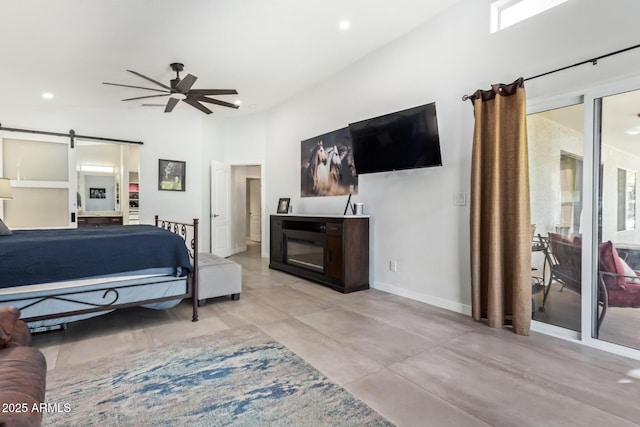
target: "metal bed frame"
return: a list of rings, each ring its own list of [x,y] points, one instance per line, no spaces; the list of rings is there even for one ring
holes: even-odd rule
[[[155,219],[155,226],[172,232],[182,237],[193,262],[193,267],[187,279],[187,292],[182,294],[124,303],[118,303],[120,296],[118,290],[122,289],[148,285],[154,283],[153,277],[149,282],[137,284],[119,286],[113,282],[103,289],[95,289],[88,291],[75,291],[62,289],[60,293],[40,297],[35,301],[18,308],[22,310],[26,308],[35,306],[45,301],[53,299],[87,305],[86,309],[68,311],[24,318],[21,319],[27,323],[43,320],[115,310],[180,299],[191,298],[193,311],[192,322],[198,321],[198,282],[197,278],[198,264],[198,231],[199,219],[194,219],[192,223],[185,223],[161,219],[156,214]],[[81,296],[88,292],[99,292],[104,291],[102,298],[106,301],[102,303],[91,303],[82,300]],[[12,304],[21,301],[34,299],[30,298],[17,298],[10,301]]]

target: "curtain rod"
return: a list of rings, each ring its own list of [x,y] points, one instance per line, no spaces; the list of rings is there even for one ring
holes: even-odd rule
[[[72,129],[67,133],[52,132],[26,129],[3,127],[0,122],[0,131],[5,131],[18,132],[38,134],[45,135],[65,137],[69,137],[71,141],[71,147],[74,148],[74,143],[75,139],[91,140],[105,142],[112,142],[128,144],[143,145],[143,142],[139,141],[134,141],[119,139],[82,135],[76,134],[74,130]]]
[[[532,80],[541,77],[571,68],[579,66],[590,63],[593,65],[597,65],[598,60],[639,48],[640,44],[635,45],[619,50],[605,54],[599,56],[591,59],[586,60],[570,65],[553,70],[530,77],[524,79],[524,81]],[[466,101],[474,95],[465,95],[462,97],[462,101]]]

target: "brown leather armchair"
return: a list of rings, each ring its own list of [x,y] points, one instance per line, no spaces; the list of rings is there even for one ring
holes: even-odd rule
[[[39,409],[40,404],[44,402],[46,385],[46,360],[43,354],[37,349],[29,346],[31,341],[31,335],[26,324],[19,319],[20,313],[17,308],[1,306],[0,311],[0,406],[0,427],[13,427],[40,426],[42,421],[42,413]]]

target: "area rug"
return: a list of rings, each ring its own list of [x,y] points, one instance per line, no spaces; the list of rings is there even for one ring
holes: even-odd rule
[[[134,354],[107,358],[82,365],[52,370],[48,377],[46,399],[50,409],[44,415],[43,426],[97,425],[104,426],[316,426],[338,425],[343,426],[392,426],[387,420],[290,351],[255,327],[243,327],[203,337],[193,338],[155,349]]]

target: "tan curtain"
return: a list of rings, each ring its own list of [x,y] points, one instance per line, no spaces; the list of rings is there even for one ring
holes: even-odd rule
[[[469,99],[473,101],[475,121],[472,158],[471,199],[471,264],[472,286],[472,312],[474,320],[487,319],[490,327],[501,328],[506,325],[512,325],[514,333],[529,335],[531,316],[531,229],[525,94],[523,81],[521,77],[510,85],[493,85],[491,90],[475,92]]]

